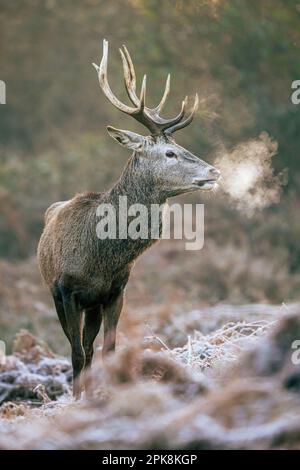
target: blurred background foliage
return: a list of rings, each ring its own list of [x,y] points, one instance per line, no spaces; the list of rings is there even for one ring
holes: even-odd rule
[[[220,143],[230,148],[265,131],[278,142],[278,154],[273,161],[277,172],[289,168],[289,179],[280,202],[249,219],[230,206],[223,197],[206,199],[206,246],[199,254],[176,251],[176,244],[170,246],[170,271],[164,271],[165,281],[176,288],[183,278],[191,281],[184,286],[188,293],[192,282],[199,299],[209,302],[226,301],[269,301],[280,302],[299,298],[300,290],[299,204],[300,156],[300,107],[291,103],[291,82],[300,78],[300,2],[293,0],[113,0],[16,0],[12,1],[0,0],[0,78],[7,84],[7,104],[0,107],[0,255],[4,263],[17,263],[34,255],[43,224],[43,212],[52,202],[65,199],[82,190],[103,190],[108,188],[120,173],[128,155],[125,150],[111,141],[106,131],[107,124],[144,133],[140,126],[111,106],[100,91],[92,62],[99,62],[102,52],[102,38],[109,39],[109,78],[113,90],[125,101],[121,61],[117,48],[124,42],[133,56],[140,84],[143,73],[148,75],[148,101],[151,106],[159,101],[167,73],[172,72],[171,93],[165,110],[166,115],[176,112],[184,96],[199,92],[201,104],[198,116],[193,125],[177,135],[177,141],[201,157],[213,162],[214,154]]]

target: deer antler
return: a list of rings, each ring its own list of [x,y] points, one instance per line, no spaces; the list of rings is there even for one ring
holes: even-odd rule
[[[105,95],[114,106],[121,111],[131,116],[150,130],[151,134],[156,135],[161,133],[170,134],[188,125],[192,121],[198,105],[198,96],[196,93],[194,104],[192,111],[188,117],[184,119],[187,103],[187,97],[183,100],[180,112],[175,118],[169,119],[161,118],[160,113],[170,92],[170,74],[167,78],[164,92],[161,100],[157,107],[151,109],[145,106],[146,84],[146,75],[144,75],[139,98],[136,93],[136,77],[134,67],[129,53],[124,44],[120,50],[123,66],[125,85],[128,96],[134,107],[129,106],[121,102],[113,93],[109,85],[107,75],[108,49],[108,41],[103,39],[103,54],[100,66],[93,64],[97,71],[100,86]]]

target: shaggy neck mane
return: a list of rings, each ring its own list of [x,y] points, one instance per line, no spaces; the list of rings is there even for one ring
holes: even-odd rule
[[[133,204],[138,203],[143,204],[148,207],[152,204],[161,204],[166,202],[167,195],[162,193],[158,188],[150,171],[141,172],[139,168],[139,157],[135,152],[127,163],[119,179],[110,191],[109,194],[111,202],[115,201],[117,202],[119,196],[127,196],[128,204]]]

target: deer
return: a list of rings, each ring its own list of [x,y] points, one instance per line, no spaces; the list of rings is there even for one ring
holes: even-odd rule
[[[94,344],[103,320],[104,334],[102,350],[103,360],[115,349],[117,327],[123,305],[124,291],[136,259],[158,239],[98,239],[96,232],[97,219],[96,212],[99,205],[108,203],[117,209],[120,196],[127,196],[129,204],[140,203],[149,207],[153,204],[167,204],[167,200],[171,197],[199,190],[210,191],[216,187],[220,174],[219,170],[207,163],[176,143],[173,136],[175,132],[186,127],[192,122],[199,102],[197,93],[191,110],[187,112],[188,97],[183,100],[179,114],[175,117],[168,119],[162,117],[161,112],[170,91],[170,75],[168,75],[163,95],[159,104],[154,108],[147,107],[145,102],[146,92],[146,75],[144,76],[139,97],[136,90],[136,76],[134,66],[127,48],[123,45],[119,50],[121,55],[126,91],[132,105],[123,104],[110,89],[107,72],[108,54],[108,41],[103,39],[103,53],[100,66],[93,64],[96,69],[101,90],[113,106],[134,119],[147,128],[149,135],[145,136],[129,131],[107,126],[108,134],[120,144],[130,150],[132,154],[117,182],[107,192],[87,192],[76,194],[72,199],[54,203],[45,211],[45,224],[38,246],[37,255],[40,272],[44,282],[51,292],[57,314],[63,330],[70,344],[73,375],[73,396],[78,400],[84,390],[84,374],[91,366],[94,349]],[[161,229],[163,223],[163,215],[159,221]]]

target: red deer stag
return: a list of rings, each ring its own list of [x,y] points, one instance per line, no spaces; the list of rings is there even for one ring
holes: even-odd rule
[[[169,197],[197,190],[209,190],[214,187],[219,176],[219,171],[177,144],[172,136],[175,132],[191,123],[198,105],[198,98],[196,94],[192,111],[186,116],[187,98],[183,101],[181,110],[177,116],[171,119],[164,119],[160,114],[169,92],[170,84],[170,76],[168,76],[163,96],[158,106],[152,109],[145,105],[146,87],[146,75],[144,77],[139,98],[136,92],[136,80],[134,67],[130,56],[125,46],[120,49],[123,65],[126,89],[133,106],[124,105],[113,93],[109,85],[107,75],[108,42],[103,40],[103,55],[100,66],[94,65],[97,71],[101,89],[110,102],[119,110],[131,116],[146,127],[151,132],[147,137],[128,131],[107,127],[109,135],[133,152],[120,178],[109,191],[77,194],[70,200],[52,204],[45,213],[45,227],[38,246],[38,257],[41,274],[51,291],[59,319],[72,348],[73,384],[74,397],[79,397],[82,390],[82,371],[91,365],[93,354],[93,343],[98,333],[103,319],[104,325],[103,355],[115,349],[116,330],[122,307],[124,290],[135,260],[140,254],[154,243],[157,239],[99,239],[96,232],[97,220],[96,212],[99,205],[108,203],[115,207],[118,215],[119,196],[126,196],[129,204],[139,203],[149,207],[153,204],[164,204]]]

